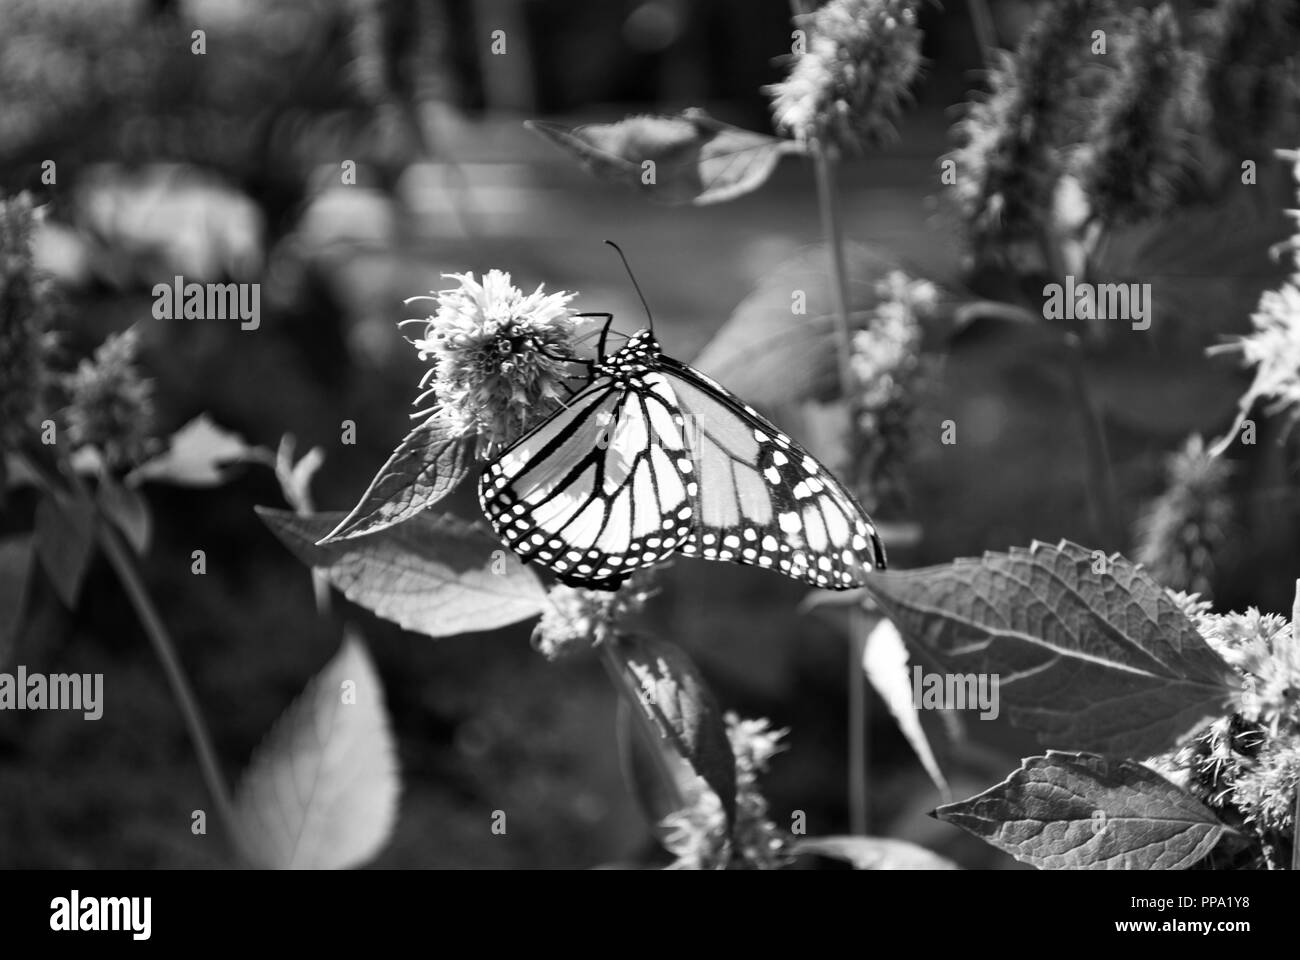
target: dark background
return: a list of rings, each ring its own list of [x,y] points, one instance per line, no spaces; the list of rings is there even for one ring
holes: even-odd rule
[[[411,314],[401,300],[442,287],[441,272],[506,268],[521,287],[579,290],[578,307],[639,319],[639,305],[604,238],[623,245],[651,304],[667,352],[689,360],[765,273],[820,235],[810,169],[790,159],[763,190],[725,206],[665,208],[587,177],[521,125],[533,116],[573,123],[700,106],[732,124],[770,129],[762,85],[779,79],[791,32],[785,0],[412,2],[381,5],[324,0],[0,0],[0,189],[31,189],[50,209],[37,254],[59,283],[67,356],[81,356],[108,333],[139,323],[164,429],[201,413],[272,449],[285,431],[327,452],[314,492],[320,509],[348,509],[404,432],[422,367],[393,324]],[[408,867],[582,867],[642,858],[652,842],[620,771],[612,730],[614,693],[592,657],[549,664],[528,647],[530,626],[431,641],[339,604],[366,636],[384,679],[405,778],[399,824],[377,865]],[[38,582],[32,620],[2,668],[106,673],[104,718],[93,724],[57,712],[0,715],[0,866],[219,866],[229,862],[218,838],[190,836],[190,811],[208,803],[180,717],[146,641],[110,570],[98,560],[79,609],[69,612]],[[921,524],[920,545],[891,552],[897,566],[914,566],[1061,537],[1120,551],[1131,543],[1097,543],[1086,519],[1083,448],[1062,372],[1035,331],[978,324],[950,346],[919,417],[910,516],[879,519]],[[285,506],[270,472],[250,465],[217,491],[150,487],[157,532],[145,568],[233,778],[273,721],[337,648],[342,622],[317,618],[308,575],[253,514],[253,505]],[[1207,361],[1203,347],[1245,329],[1256,296],[1280,275],[1265,251],[1287,233],[1279,209],[1293,203],[1281,165],[1262,155],[1259,194],[1229,210],[1206,211],[1127,240],[1182,286],[1177,328],[1154,348],[1113,343],[1091,357],[1128,519],[1161,487],[1161,457],[1191,431],[1222,432],[1245,381],[1229,360]],[[813,835],[845,831],[846,639],[831,625],[796,612],[801,586],[753,569],[682,560],[650,607],[649,621],[696,657],[725,707],[793,729],[765,784],[778,827],[803,809]],[[844,214],[850,238],[877,245],[937,282],[963,283],[961,239],[939,197],[936,161],[982,62],[963,3],[924,8],[928,67],[895,144],[844,167]],[[1274,456],[1240,470],[1241,551],[1221,564],[1217,601],[1289,611],[1297,517]],[[871,707],[871,832],[921,842],[972,867],[1011,862],[925,814],[941,801],[877,699]],[[243,333],[233,321],[153,320],[149,288],[180,272],[189,280],[261,281],[262,329]],[[1003,723],[968,723],[969,741],[937,750],[959,798],[991,786],[1037,747]],[[1002,44],[1013,44],[1033,4],[993,3]],[[1212,243],[1226,217],[1248,225],[1228,258]],[[939,445],[940,422],[954,416],[963,424],[958,446]],[[507,29],[508,56],[489,56],[489,33]],[[508,835],[489,833],[492,810],[511,811]],[[341,160],[358,162],[357,185],[338,185]],[[190,551],[207,550],[208,575],[190,575]],[[207,30],[207,55],[190,54],[190,30]],[[339,444],[342,420],[357,422],[357,445]],[[57,185],[40,184],[45,159],[57,161]],[[452,508],[471,517],[477,508],[465,489]]]

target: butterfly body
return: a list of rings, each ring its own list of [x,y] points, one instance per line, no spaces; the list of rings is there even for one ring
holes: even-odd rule
[[[871,521],[841,483],[787,436],[708,377],[663,354],[651,331],[642,329],[620,349],[591,363],[591,377],[561,410],[502,452],[484,471],[479,484],[480,505],[500,537],[521,559],[546,565],[566,584],[613,590],[636,571],[677,554],[764,567],[820,587],[845,590],[862,584],[865,572],[885,565],[884,551]]]

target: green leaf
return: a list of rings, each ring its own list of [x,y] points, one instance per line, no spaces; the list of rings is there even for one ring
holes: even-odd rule
[[[0,667],[9,662],[14,642],[23,619],[27,591],[33,564],[34,538],[30,532],[0,537]]]
[[[433,637],[495,629],[539,614],[546,603],[546,593],[535,573],[479,526],[448,515],[419,514],[404,523],[365,536],[319,545],[318,541],[339,524],[342,512],[324,512],[307,516],[259,507],[258,515],[301,561],[321,572],[346,598],[405,628]]]
[[[367,534],[402,522],[435,504],[450,493],[469,472],[473,464],[473,440],[465,437],[448,421],[435,412],[407,435],[375,477],[357,505],[322,542],[327,543]]]
[[[829,256],[825,243],[818,243],[806,248],[768,273],[760,286],[742,302],[691,365],[722,382],[739,395],[758,405],[783,406],[810,400],[826,402],[839,396],[838,362]],[[902,269],[901,263],[877,248],[862,244],[847,244],[846,253],[850,324],[855,329],[865,329],[879,300],[878,285],[892,270]]]
[[[918,845],[902,840],[878,837],[852,836],[829,836],[799,840],[792,845],[791,852],[796,855],[815,855],[844,860],[858,870],[959,870],[954,862]]]
[[[146,553],[151,538],[152,520],[148,504],[138,489],[120,484],[107,472],[100,477],[96,498],[102,512],[122,533],[134,551],[140,555]]]
[[[736,779],[735,760],[722,713],[699,671],[687,655],[673,644],[645,637],[621,636],[612,641],[614,653],[623,670],[623,679],[661,735],[719,797],[729,825],[734,823],[736,804]]]
[[[1043,544],[917,570],[869,573],[866,586],[908,642],[923,650],[946,673],[989,674],[998,679],[1000,702],[1010,708],[1011,722],[1033,729],[1045,745],[1125,756],[1147,756],[1165,750],[1198,725],[1219,714],[1237,685],[1230,668],[1212,651],[1166,591],[1142,569],[1117,555],[1110,557],[1066,541],[1055,547]]]
[[[1131,760],[1111,760],[1095,755],[1049,751],[1046,756],[1030,757],[1004,781],[971,799],[939,807],[934,814],[938,819],[955,824],[1022,861],[1044,869],[1186,869],[1202,859],[1228,830],[1203,803],[1145,766]]]
[[[675,116],[634,116],[612,124],[590,124],[572,128],[553,122],[531,121],[524,124],[578,160],[587,171],[598,178],[628,186],[661,203],[705,205],[734,199],[758,188],[766,181],[783,155],[804,152],[798,143],[734,127],[716,120],[695,107]]]
[[[184,486],[205,487],[220,485],[226,480],[222,468],[227,463],[246,459],[254,452],[241,437],[216,425],[206,414],[202,414],[183,426],[171,436],[168,451],[147,461],[132,472],[127,478],[127,484],[133,486],[145,481],[156,481]]]
[[[43,496],[37,506],[35,516],[36,551],[42,566],[62,601],[70,608],[74,608],[93,552],[95,523],[94,506],[85,498],[50,493]]]
[[[246,858],[257,866],[275,869],[338,869],[356,866],[370,860],[388,839],[396,819],[400,779],[382,687],[363,643],[349,635],[338,654],[310,681],[304,691],[276,723],[254,755],[237,788],[234,803],[240,847]]]
[[[950,799],[949,786],[935,758],[921,724],[914,699],[913,679],[909,669],[908,651],[895,625],[889,619],[881,619],[867,637],[864,649],[862,666],[870,682],[887,706],[927,773],[946,799]]]

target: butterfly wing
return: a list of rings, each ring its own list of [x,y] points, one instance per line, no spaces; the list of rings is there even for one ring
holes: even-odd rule
[[[663,356],[659,366],[676,399],[676,411],[685,421],[684,444],[693,462],[697,490],[691,536],[679,548],[688,555],[769,568],[819,587],[844,590],[862,585],[865,572],[886,566],[885,551],[871,520],[844,486],[820,463],[774,425],[711,379],[680,362]]]
[[[480,478],[480,504],[500,536],[523,560],[542,563],[571,585],[614,590],[635,571],[678,553],[768,568],[819,587],[845,589],[862,585],[865,571],[885,567],[884,549],[870,520],[848,491],[821,465],[775,426],[702,373],[660,354],[647,335],[638,335],[609,362],[617,377],[601,373],[565,407],[501,454]]]
[[[656,373],[638,379],[635,388],[615,385],[609,377],[599,377],[538,428],[518,441],[487,467],[479,482],[482,509],[504,542],[524,560],[539,562],[556,572],[565,583],[613,590],[638,568],[651,565],[673,552],[690,535],[688,486],[691,461],[681,456],[681,424],[672,422],[671,394]],[[679,447],[675,451],[670,438],[675,436]]]

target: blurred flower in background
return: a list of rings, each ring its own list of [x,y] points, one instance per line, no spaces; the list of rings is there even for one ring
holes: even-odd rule
[[[765,89],[772,99],[772,111],[777,128],[801,142],[814,142],[832,150],[855,154],[891,135],[899,106],[921,66],[921,37],[912,0],[833,0],[814,12],[795,17],[795,26],[805,33],[802,52],[797,46],[790,72],[784,80]]]
[[[130,467],[143,461],[150,452],[154,439],[153,384],[140,376],[136,363],[139,342],[138,331],[133,328],[118,334],[110,334],[96,350],[92,358],[83,359],[76,370],[61,379],[69,399],[65,412],[69,437],[74,447],[93,446],[101,453],[106,464],[113,469]]]
[[[877,284],[878,302],[867,327],[853,335],[851,364],[860,392],[853,400],[858,426],[854,439],[855,476],[859,478],[858,493],[866,510],[896,512],[906,508],[907,498],[903,475],[910,458],[914,416],[927,367],[920,351],[923,330],[920,319],[934,310],[938,299],[936,288],[928,281],[914,279],[901,271],[892,271]]]
[[[1228,547],[1233,511],[1227,488],[1233,465],[1214,456],[1199,435],[1189,438],[1182,449],[1167,459],[1167,489],[1149,504],[1138,522],[1136,558],[1158,582],[1172,589],[1209,595],[1216,563]]]
[[[1088,197],[1093,214],[1105,222],[1136,221],[1158,214],[1171,207],[1192,165],[1190,128],[1195,90],[1190,54],[1183,49],[1176,15],[1167,3],[1151,11],[1134,10],[1127,35],[1121,39],[1120,70],[1097,100],[1095,116],[1086,143],[1076,154],[1077,174]]]
[[[1063,148],[1083,140],[1088,100],[1078,94],[1093,82],[1101,59],[1091,56],[1089,44],[1093,31],[1109,25],[1110,6],[1102,0],[1066,0],[1045,5],[1039,19],[1026,31],[1014,55],[1002,52],[988,79],[989,93],[969,104],[966,116],[953,127],[960,146],[945,157],[956,165],[951,191],[978,253],[982,243],[990,244],[989,252],[995,252],[1005,243],[1037,238],[1047,212],[1053,210],[1053,198],[1064,167]]]

